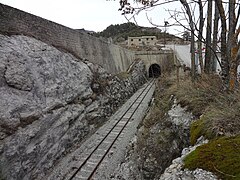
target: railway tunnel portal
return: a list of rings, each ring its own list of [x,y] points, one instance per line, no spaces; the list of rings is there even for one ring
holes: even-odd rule
[[[156,78],[161,76],[163,73],[168,72],[172,70],[174,65],[174,57],[173,59],[174,54],[172,50],[159,50],[157,51],[141,51],[135,52],[135,57],[142,60],[144,63],[145,64],[148,77],[152,78]]]
[[[150,65],[148,72],[148,77],[152,78],[156,78],[160,76],[161,76],[161,67],[157,64],[154,64]]]

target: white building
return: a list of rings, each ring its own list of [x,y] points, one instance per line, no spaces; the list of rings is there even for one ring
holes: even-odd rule
[[[128,46],[152,46],[156,44],[157,40],[156,36],[142,36],[140,37],[128,37]]]

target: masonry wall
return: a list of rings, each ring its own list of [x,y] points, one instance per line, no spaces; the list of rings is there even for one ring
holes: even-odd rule
[[[101,65],[111,73],[116,73],[121,71],[125,71],[129,66],[134,58],[134,53],[123,48],[106,42],[82,32],[72,29],[42,18],[19,10],[2,4],[0,4],[0,33],[8,35],[12,35],[19,34],[33,37],[58,48],[65,51],[70,52],[76,56],[83,59],[87,59],[92,62]]]
[[[152,64],[156,64],[160,65],[161,69],[162,74],[163,73],[171,71],[174,67],[174,62],[173,51],[169,50],[163,50],[161,51],[141,51],[135,52],[135,57],[142,60],[144,63],[146,67],[147,72]]]

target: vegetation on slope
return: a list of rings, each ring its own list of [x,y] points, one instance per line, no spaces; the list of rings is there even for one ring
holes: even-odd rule
[[[191,143],[194,144],[198,138],[202,135],[209,139],[213,139],[220,136],[230,136],[238,134],[240,131],[240,120],[239,122],[240,114],[240,96],[238,92],[234,93],[229,93],[221,91],[221,82],[219,76],[206,76],[201,78],[194,84],[187,80],[182,83],[179,89],[176,93],[177,98],[181,104],[186,105],[199,119],[192,124],[191,129]]]
[[[222,86],[220,77],[213,75],[199,77],[197,81],[193,83],[188,76],[182,76],[178,84],[175,77],[161,77],[158,90],[157,90],[155,95],[157,108],[154,109],[155,113],[153,113],[152,118],[148,119],[143,122],[146,126],[152,125],[165,115],[171,105],[170,100],[174,96],[181,105],[184,106],[195,115],[196,119],[191,125],[190,134],[190,138],[191,144],[195,144],[196,140],[201,136],[211,140],[208,144],[201,146],[194,151],[186,158],[185,163],[186,163],[185,167],[191,169],[201,168],[216,173],[221,179],[240,179],[240,119],[240,96],[239,92],[233,93],[228,93],[220,90]],[[164,89],[164,95],[162,92]]]
[[[198,80],[194,85],[188,80],[183,81],[175,94],[180,103],[187,106],[198,118],[192,123],[190,131],[190,140],[191,144],[196,143],[196,140],[201,136],[211,140],[208,144],[199,147],[188,156],[185,161],[185,167],[191,169],[201,168],[215,173],[222,179],[240,179],[240,135],[239,137],[240,129],[240,96],[238,92],[234,93],[221,92],[221,82],[219,76],[204,76]]]
[[[101,32],[95,33],[94,35],[98,37],[103,36],[101,37],[109,38],[109,37],[113,38],[114,42],[120,42],[125,40],[129,37],[144,36],[153,35],[157,37],[157,39],[160,39],[164,37],[164,33],[159,29],[155,28],[143,27],[135,25],[134,23],[129,22],[127,23],[112,25],[108,26],[106,29]],[[176,38],[175,36],[170,34],[166,33],[166,38]]]

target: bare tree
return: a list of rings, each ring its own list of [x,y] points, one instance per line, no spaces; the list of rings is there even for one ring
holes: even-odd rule
[[[239,34],[240,28],[240,24],[238,28],[237,29],[237,24],[239,17],[240,8],[238,3],[238,12],[237,17],[235,13],[236,1],[234,0],[229,0],[228,8],[229,18],[229,28],[228,35],[227,32],[227,27],[225,11],[224,9],[222,0],[218,0],[214,2],[217,4],[217,5],[220,16],[221,22],[221,58],[222,66],[223,84],[225,88],[225,89],[234,90],[235,86],[236,86],[237,72],[237,67],[239,62],[238,62],[236,57],[239,47],[239,45],[237,45],[237,39]]]
[[[216,54],[218,50],[217,49],[218,33],[219,16],[219,12],[216,4],[216,2],[214,7],[215,7],[214,13],[215,11],[214,18],[214,22],[213,33],[213,37],[212,46],[213,52],[216,52]],[[217,62],[216,57],[214,56],[212,56],[212,68],[211,66],[212,72],[216,72]]]
[[[191,11],[189,5],[186,0],[180,0],[180,1],[184,7],[188,16],[189,20],[189,22],[191,33],[191,44],[190,48],[191,56],[191,73],[192,81],[194,81],[196,77],[196,73],[195,58],[195,47],[194,34],[195,28],[193,20]]]
[[[236,57],[237,55],[238,48],[239,48],[237,44],[237,38],[239,31],[238,29],[236,32],[237,20],[235,10],[236,0],[229,0],[229,29],[227,45],[227,57],[229,58],[230,64],[230,71],[229,76],[230,74],[229,86],[229,90],[233,91],[236,86],[237,78],[237,67],[239,62],[238,62]],[[240,27],[238,28],[239,30],[240,28]],[[239,14],[239,11],[238,12]],[[239,15],[238,16],[239,18]]]
[[[203,33],[204,22],[203,13],[203,7],[202,0],[198,0],[199,10],[199,24],[198,39],[198,50],[199,60],[200,68],[202,73],[204,72],[203,59],[202,53],[202,49]]]
[[[205,61],[205,65],[204,69],[205,73],[209,74],[211,71],[211,67],[210,69],[212,61],[211,54],[212,54],[211,49],[212,43],[211,45],[212,39],[211,37],[212,33],[212,0],[208,0],[207,18],[207,22],[206,39],[206,44]]]

